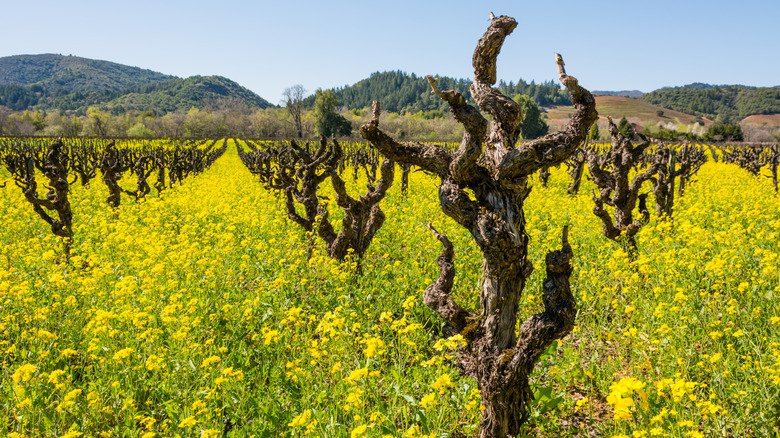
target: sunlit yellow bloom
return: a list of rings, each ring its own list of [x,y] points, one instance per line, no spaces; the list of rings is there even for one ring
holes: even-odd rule
[[[178,425],[178,427],[183,428],[188,428],[193,426],[198,423],[194,416],[190,416],[182,420]]]
[[[130,356],[131,356],[134,351],[134,349],[128,347],[118,351],[113,355],[113,360],[116,361],[121,361]]]
[[[432,388],[439,391],[440,394],[442,394],[448,389],[454,385],[449,374],[443,374],[434,381],[431,385]]]
[[[13,381],[18,382],[29,382],[32,376],[37,370],[36,366],[28,363],[17,368],[17,370],[13,373],[12,377]]]
[[[368,376],[368,369],[366,368],[362,368],[351,371],[349,375],[344,379],[346,382],[354,384],[356,379],[357,380],[364,378]]]
[[[366,357],[373,357],[377,355],[384,353],[385,345],[384,341],[379,338],[375,337],[364,340],[366,347],[363,352]]]
[[[208,368],[215,364],[220,362],[221,360],[222,359],[218,356],[214,355],[203,360],[202,364],[201,365],[202,368]]]
[[[431,393],[424,395],[419,404],[422,408],[427,408],[436,404],[436,393],[434,392],[435,393]]]
[[[364,436],[365,436],[367,429],[367,425],[359,425],[357,426],[351,430],[350,434],[350,438],[358,438]]]

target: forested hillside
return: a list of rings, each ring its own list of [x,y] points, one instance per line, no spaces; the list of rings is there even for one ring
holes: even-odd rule
[[[43,109],[60,108],[86,106],[112,98],[124,90],[142,85],[168,80],[175,77],[143,69],[105,61],[51,54],[40,55],[19,55],[0,58],[0,105],[4,106],[16,111],[21,111],[39,107]]]
[[[373,73],[370,77],[352,85],[334,90],[342,106],[352,109],[370,107],[373,100],[381,101],[383,110],[393,112],[448,111],[449,107],[446,102],[432,94],[430,86],[426,78],[399,71]],[[506,95],[513,96],[520,94],[529,95],[539,106],[562,105],[571,105],[568,93],[553,81],[537,84],[533,82],[527,83],[520,79],[517,83],[500,81],[496,87]],[[437,86],[442,90],[454,89],[462,93],[467,99],[471,100],[469,89],[472,81],[439,76]],[[313,96],[306,101],[310,106],[313,102]]]
[[[115,113],[120,113],[131,110],[146,111],[153,111],[159,114],[164,114],[169,112],[186,111],[193,107],[213,106],[216,101],[225,100],[241,103],[250,108],[266,108],[274,106],[256,94],[233,81],[221,76],[194,76],[184,79],[172,79],[165,81],[136,87],[106,103],[105,107]]]
[[[167,80],[175,77],[153,71],[100,60],[96,60],[72,56],[66,56],[51,54],[41,55],[19,55],[0,58],[0,85],[37,85],[35,91],[45,90],[51,94],[55,94],[60,91],[67,93],[80,92],[109,91],[120,91],[137,86]]]
[[[718,118],[725,123],[735,123],[748,116],[756,114],[769,114],[780,113],[780,86],[772,87],[750,87],[738,85],[719,86],[697,83],[693,83],[682,87],[664,88],[642,95],[639,99],[660,106],[691,114],[704,116],[713,119]]]
[[[202,108],[211,105],[216,101],[226,99],[241,103],[251,108],[265,108],[273,106],[261,97],[227,78],[216,76],[195,76],[185,79],[114,63],[77,57],[46,54],[48,55],[23,55],[0,58],[0,105],[15,111],[23,111],[28,109],[71,111],[82,115],[92,105],[117,114],[130,110],[149,111],[159,114],[177,111],[186,111],[193,107]]]

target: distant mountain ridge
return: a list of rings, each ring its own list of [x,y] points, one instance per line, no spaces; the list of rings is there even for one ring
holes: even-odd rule
[[[592,91],[593,96],[594,95],[620,96],[625,97],[638,97],[644,94],[644,93],[638,90],[629,90],[613,91],[596,90]]]
[[[705,83],[695,82],[696,83],[687,84],[682,86],[670,87],[663,87],[655,91],[682,90],[680,89],[695,90],[707,90],[716,88],[718,85],[709,84]],[[745,86],[739,85],[733,85],[739,87],[743,87]],[[728,86],[727,84],[723,86]]]
[[[173,111],[186,111],[193,107],[204,108],[222,100],[242,103],[251,108],[265,108],[274,106],[261,97],[227,78],[216,76],[195,76],[184,79],[152,71],[111,62],[71,56],[46,54],[42,55],[19,55],[0,58],[0,105],[19,111],[30,109],[72,111],[83,114],[90,105],[118,113],[130,110],[149,111],[162,114]]]
[[[107,61],[97,60],[73,56],[65,56],[53,54],[44,54],[40,55],[19,55],[0,58],[0,85],[35,85],[52,90],[67,89],[68,92],[118,91],[146,84],[175,78],[175,76],[167,75],[149,70],[124,65]]]

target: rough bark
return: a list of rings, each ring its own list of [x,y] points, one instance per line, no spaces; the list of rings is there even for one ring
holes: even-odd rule
[[[706,161],[706,156],[702,150],[689,145],[683,146],[678,150],[660,144],[653,157],[658,163],[658,171],[657,176],[651,178],[656,205],[656,214],[660,217],[672,218],[675,197],[675,187],[677,182],[677,196],[682,197],[686,184]]]
[[[151,188],[147,181],[148,177],[155,171],[154,167],[149,165],[151,162],[151,157],[147,155],[144,155],[136,159],[131,169],[132,172],[136,174],[136,190],[122,190],[127,194],[134,197],[136,201],[144,198],[151,190]]]
[[[332,185],[336,194],[336,203],[343,209],[345,214],[340,231],[337,235],[327,219],[327,211],[324,207],[319,210],[323,218],[317,233],[325,240],[329,256],[337,260],[344,260],[350,253],[355,255],[359,263],[369,246],[375,234],[381,227],[385,220],[385,216],[378,204],[386,195],[394,180],[394,170],[395,164],[389,160],[384,160],[380,168],[381,176],[379,182],[375,185],[369,180],[366,193],[356,200],[347,193],[345,183],[335,170],[331,170],[330,175]]]
[[[677,176],[677,170],[676,155],[674,151],[665,146],[661,145],[656,152],[656,159],[662,163],[659,167],[657,176],[651,178],[656,205],[656,212],[657,216],[671,218],[673,208],[675,192],[675,184]]]
[[[578,194],[580,188],[586,161],[586,153],[583,151],[588,147],[587,142],[583,145],[583,149],[574,154],[566,163],[569,168],[569,174],[572,179],[567,188],[568,195],[575,196]]]
[[[68,156],[62,150],[63,145],[60,138],[49,146],[43,163],[36,165],[49,180],[49,190],[42,199],[38,194],[34,171],[34,165],[32,157],[28,160],[23,174],[16,175],[15,184],[21,188],[26,199],[33,206],[33,210],[50,226],[53,234],[65,238],[64,245],[66,256],[69,255],[71,241],[73,236],[72,221],[72,212],[68,197],[69,191],[69,184],[67,180],[67,170]],[[58,218],[54,219],[46,210],[56,212]]]
[[[740,145],[742,146],[722,147],[722,161],[725,163],[733,163],[738,165],[753,175],[758,176],[763,165],[762,156],[765,147],[757,145]]]
[[[167,161],[164,156],[158,156],[157,159],[157,177],[154,186],[157,191],[158,198],[166,187],[165,179],[166,177],[166,171]]]
[[[768,176],[772,181],[772,183],[776,197],[778,193],[778,167],[780,164],[780,144],[775,144],[765,148],[762,157],[762,164],[767,166],[770,172],[770,176]]]
[[[613,145],[605,155],[601,156],[593,149],[588,150],[587,160],[591,177],[600,191],[598,196],[594,195],[594,214],[601,219],[603,228],[602,232],[605,237],[625,244],[630,258],[634,259],[637,255],[636,235],[644,222],[634,218],[633,213],[640,198],[640,191],[643,183],[655,175],[660,167],[660,161],[655,161],[642,172],[635,175],[633,179],[629,179],[629,173],[639,164],[641,156],[650,143],[645,137],[640,145],[635,146],[621,133],[609,117],[609,128],[612,138]],[[649,219],[649,213],[645,210],[639,210],[645,222]],[[611,216],[605,205],[614,208],[614,212]]]
[[[118,181],[122,178],[122,173],[130,168],[130,166],[124,166],[121,162],[119,154],[115,147],[115,142],[112,141],[106,145],[100,164],[100,169],[102,173],[103,180],[109,191],[106,201],[112,208],[118,208],[121,203],[121,194],[123,190],[119,185]]]
[[[399,143],[379,129],[379,102],[374,103],[372,118],[361,127],[361,135],[370,142],[387,158],[397,162],[415,166],[440,177],[439,199],[442,211],[468,230],[483,253],[480,309],[470,313],[458,305],[448,296],[452,286],[452,249],[445,237],[434,231],[446,249],[439,258],[440,276],[425,292],[424,301],[469,342],[462,357],[464,368],[477,378],[485,407],[480,429],[480,437],[504,437],[517,434],[527,418],[531,396],[528,379],[536,361],[548,344],[571,331],[574,319],[574,302],[568,289],[568,269],[555,264],[564,259],[567,266],[571,251],[564,239],[564,252],[569,255],[548,257],[548,268],[554,275],[545,281],[545,313],[528,317],[517,334],[518,305],[525,283],[533,268],[528,256],[528,237],[526,233],[523,203],[530,191],[529,177],[541,168],[558,165],[572,155],[583,142],[597,115],[593,96],[578,84],[576,78],[566,75],[560,54],[556,59],[560,79],[570,92],[576,111],[564,130],[516,146],[516,129],[522,117],[519,105],[493,88],[496,80],[496,59],[505,38],[518,25],[512,17],[495,17],[491,15],[491,23],[477,45],[473,58],[475,78],[470,91],[479,108],[490,115],[490,122],[457,91],[439,91],[433,78],[428,77],[434,93],[448,102],[455,119],[464,126],[464,138],[457,150],[452,154],[437,146],[411,142]]]
[[[545,167],[541,169],[540,169],[538,177],[542,187],[547,187],[550,175],[551,175],[551,171],[550,171],[549,167]]]
[[[402,164],[398,164],[401,169],[401,191],[403,195],[408,195],[409,180],[409,176],[411,169],[411,165]]]
[[[323,137],[317,150],[313,154],[306,148],[299,147],[294,141],[285,150],[254,150],[250,155],[238,148],[241,159],[251,172],[259,176],[266,188],[284,191],[288,218],[300,225],[305,231],[315,233],[325,241],[327,254],[332,258],[343,262],[351,253],[357,259],[358,273],[362,271],[360,263],[374,236],[384,222],[385,216],[379,205],[393,183],[395,164],[388,159],[383,162],[380,170],[381,176],[378,182],[370,160],[352,157],[356,167],[364,166],[368,180],[366,193],[356,199],[348,194],[345,183],[337,171],[343,164],[343,149],[335,139],[329,148],[327,140]],[[341,229],[338,234],[330,222],[327,206],[320,202],[321,197],[317,195],[318,186],[329,178],[336,194],[336,204],[345,211]],[[296,202],[303,207],[303,216],[296,211]]]
[[[287,216],[307,231],[312,233],[316,224],[318,213],[321,209],[317,191],[318,186],[327,179],[335,168],[342,152],[338,143],[333,141],[333,147],[328,147],[327,140],[323,137],[317,150],[312,154],[300,147],[292,140],[289,151],[293,158],[292,165],[280,169],[277,176],[284,188],[286,199]],[[295,206],[295,201],[303,206],[304,215],[297,213]]]
[[[96,177],[96,171],[99,165],[100,157],[96,148],[90,147],[84,147],[72,157],[70,167],[78,176],[82,186],[87,187],[92,179]]]

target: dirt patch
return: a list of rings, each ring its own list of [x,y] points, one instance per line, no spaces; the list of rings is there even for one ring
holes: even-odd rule
[[[780,114],[762,114],[760,115],[752,115],[747,117],[743,119],[741,123],[752,124],[757,124],[780,125]]]

